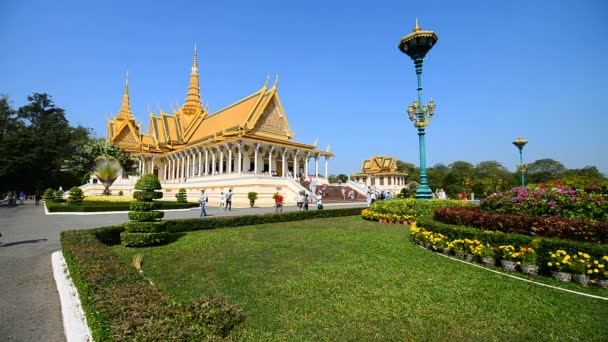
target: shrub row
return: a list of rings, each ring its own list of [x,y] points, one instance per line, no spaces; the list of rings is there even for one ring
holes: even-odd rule
[[[84,201],[81,203],[56,203],[48,201],[44,201],[49,212],[94,212],[117,211],[130,211],[130,202],[121,202],[89,201]],[[199,205],[196,203],[188,203],[166,202],[152,202],[155,203],[160,203],[159,209],[163,210],[192,208]]]
[[[452,207],[469,207],[474,205],[465,201],[457,200],[427,200],[423,201],[412,199],[392,199],[390,200],[383,200],[374,202],[370,207],[369,210],[381,214],[387,214],[410,215],[419,218],[427,217],[428,218],[432,218],[436,208]]]
[[[538,257],[538,265],[540,265],[542,273],[548,274],[549,270],[546,263],[550,261],[550,254],[558,250],[564,250],[571,254],[575,254],[579,252],[587,253],[599,260],[605,255],[608,255],[608,244],[591,244],[582,242],[551,238],[535,238],[530,236],[512,233],[506,233],[498,231],[490,231],[469,227],[448,224],[429,219],[421,219],[416,222],[418,226],[430,231],[443,234],[450,240],[465,239],[471,239],[478,240],[484,244],[489,244],[493,246],[507,245],[511,245],[517,248],[531,246],[533,240]]]
[[[270,223],[295,221],[319,218],[336,217],[361,215],[363,208],[345,208],[343,209],[317,210],[311,211],[300,211],[277,214],[252,215],[225,217],[215,217],[200,219],[185,219],[171,220],[167,221],[167,230],[174,233],[190,231],[232,227],[261,224]]]
[[[96,236],[103,231],[112,231],[117,228],[111,227],[82,231],[65,231],[61,233],[62,250],[72,278],[78,289],[82,303],[94,340],[100,341],[147,340],[204,340],[227,336],[232,328],[244,319],[242,312],[223,297],[203,297],[192,303],[178,304],[159,288],[153,286],[140,275],[134,268],[123,261],[109,247],[98,240]]]
[[[337,209],[291,212],[278,214],[272,213],[273,214],[222,217],[216,217],[189,219],[181,219],[162,221],[166,223],[166,230],[171,233],[177,233],[190,231],[216,229],[270,223],[286,222],[320,218],[351,216],[361,215],[363,208],[345,208],[343,209]],[[97,230],[94,233],[97,238],[104,243],[110,245],[120,244],[120,234],[126,230],[126,225],[131,223],[125,223],[125,224],[108,228]]]
[[[128,217],[130,220],[142,222],[150,222],[158,220],[163,218],[164,216],[164,212],[156,211],[133,211],[128,213]]]
[[[163,231],[153,231],[160,228],[164,229],[164,225],[152,225],[156,222],[128,222],[131,223],[143,223],[147,225],[139,227],[142,229],[122,232],[120,236],[122,244],[127,247],[145,247],[165,244],[169,241],[171,234]],[[127,225],[127,229],[130,229],[129,225]]]
[[[485,212],[478,208],[440,208],[435,210],[435,220],[445,223],[460,225],[478,228],[483,230],[496,231],[526,235],[548,237],[594,243],[608,243],[608,222],[587,221],[575,219],[563,219],[556,217],[534,217],[505,214],[493,214]]]
[[[149,221],[145,222],[131,221],[125,223],[125,231],[131,233],[152,233],[161,232],[165,230],[167,225],[167,221],[155,221],[151,222]]]

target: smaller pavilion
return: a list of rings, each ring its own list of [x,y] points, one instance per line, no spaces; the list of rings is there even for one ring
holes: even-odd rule
[[[397,170],[396,157],[377,156],[373,156],[369,159],[364,161],[362,165],[362,171],[351,176],[355,182],[367,187],[375,189],[379,191],[385,191],[393,193],[399,192],[405,187],[408,174]]]

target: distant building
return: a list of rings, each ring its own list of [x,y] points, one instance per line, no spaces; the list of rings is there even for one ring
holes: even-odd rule
[[[377,156],[373,156],[369,159],[364,161],[362,165],[362,171],[351,176],[354,181],[364,186],[382,191],[386,191],[394,193],[400,192],[406,185],[406,181],[408,174],[397,170],[396,157]]]
[[[108,120],[106,140],[130,152],[139,162],[139,174],[152,173],[158,177],[165,193],[176,193],[179,188],[186,188],[191,201],[199,197],[201,189],[205,189],[211,198],[229,188],[233,189],[235,203],[249,203],[246,197],[249,191],[259,192],[257,204],[272,204],[272,193],[281,192],[286,199],[292,199],[305,188],[296,180],[312,177],[316,178],[318,184],[327,183],[328,159],[334,156],[328,148],[324,151],[317,149],[316,141],[313,145],[296,142],[280,100],[277,89],[278,79],[269,88],[269,80],[257,91],[214,113],[203,107],[200,94],[197,56],[195,48],[188,90],[184,105],[167,113],[159,108],[157,113],[151,112],[147,132],[143,132],[130,111],[128,79],[125,88],[121,107],[117,115]],[[121,190],[126,194],[130,193],[138,177],[126,177],[115,182],[111,189],[115,193]],[[90,184],[83,186],[85,193],[96,193],[100,187],[93,179]],[[325,157],[324,177],[319,177],[319,157]],[[173,197],[166,194],[164,199]]]

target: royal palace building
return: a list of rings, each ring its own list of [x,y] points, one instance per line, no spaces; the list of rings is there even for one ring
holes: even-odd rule
[[[406,185],[407,178],[408,174],[397,170],[397,163],[395,157],[377,156],[372,156],[371,158],[363,162],[360,173],[352,174],[351,178],[357,183],[368,188],[380,191],[384,191],[394,193],[400,192]]]
[[[210,195],[210,204],[213,204],[214,195],[233,189],[233,204],[248,204],[247,193],[253,191],[258,193],[258,203],[263,206],[272,204],[272,194],[280,192],[288,202],[295,201],[296,194],[306,189],[300,184],[300,179],[315,179],[318,184],[327,183],[328,161],[333,155],[328,148],[324,151],[317,149],[316,141],[313,145],[293,141],[294,136],[283,108],[277,89],[278,79],[269,87],[269,80],[257,91],[214,113],[203,107],[200,94],[196,46],[185,104],[169,113],[159,109],[157,113],[150,112],[147,132],[143,132],[131,112],[129,100],[128,78],[120,109],[117,115],[108,120],[106,140],[130,153],[139,163],[139,174],[154,173],[161,182],[166,199],[170,200],[180,188],[185,188],[191,201],[197,199],[202,188]],[[127,195],[131,193],[138,176],[129,176],[117,180],[110,189],[114,193],[121,191]],[[87,194],[100,193],[104,188],[93,179],[82,188]],[[325,163],[322,177],[319,168],[321,158]]]

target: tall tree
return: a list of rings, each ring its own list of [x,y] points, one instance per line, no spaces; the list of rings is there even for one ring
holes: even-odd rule
[[[408,182],[413,182],[411,181],[419,182],[420,180],[419,168],[413,164],[399,160],[396,161],[398,171],[407,173],[408,174],[407,179]]]
[[[527,182],[532,183],[539,183],[546,182],[550,180],[557,180],[566,170],[565,166],[558,161],[548,158],[544,159],[539,159],[532,163],[528,164],[526,171]]]
[[[81,176],[86,176],[94,166],[97,159],[102,158],[111,158],[118,161],[121,166],[124,173],[131,175],[135,174],[137,170],[136,163],[129,153],[127,153],[121,148],[105,141],[103,138],[97,138],[93,139],[90,139],[83,144],[75,146],[74,150],[71,157],[67,162],[66,168]]]
[[[499,192],[504,190],[511,185],[512,173],[505,168],[499,161],[482,161],[476,165],[475,172],[475,182],[472,190],[479,195],[488,194]]]
[[[473,175],[474,167],[472,164],[465,161],[457,161],[449,165],[449,169],[447,174],[445,177],[443,187],[446,193],[452,194],[466,193],[470,192],[473,182]]]

